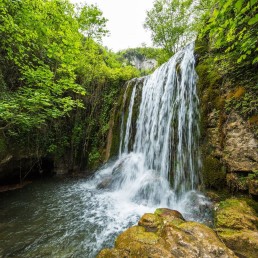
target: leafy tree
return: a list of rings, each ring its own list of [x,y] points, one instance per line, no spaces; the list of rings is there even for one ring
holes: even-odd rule
[[[139,74],[135,67],[125,66],[119,61],[118,56],[100,45],[101,37],[107,34],[106,19],[102,17],[102,12],[95,6],[86,5],[78,9],[67,0],[22,0],[16,1],[0,0],[0,142],[4,138],[12,148],[22,150],[26,153],[37,153],[41,155],[51,154],[56,158],[65,157],[72,165],[80,163],[86,164],[88,159],[97,159],[101,155],[95,155],[97,150],[104,145],[108,127],[110,112],[124,82]]]
[[[85,103],[86,110],[80,116],[86,115],[81,125],[84,130],[81,136],[83,144],[81,153],[84,153],[89,166],[92,167],[97,164],[98,164],[101,159],[101,150],[105,148],[105,144],[109,126],[109,122],[112,109],[123,89],[122,85],[128,80],[139,75],[139,71],[135,68],[131,66],[124,66],[119,59],[119,56],[106,49],[99,44],[90,39],[85,41],[83,44],[82,54],[78,58],[80,64],[76,70],[77,76],[77,83],[84,86],[88,94]]]
[[[254,64],[258,62],[258,55],[257,57],[258,49],[257,41],[258,29],[258,0],[252,0],[246,1],[244,0],[229,0],[225,1],[217,1],[213,6],[213,12],[206,14],[206,23],[201,30],[201,36],[208,35],[212,43],[212,48],[217,49],[222,49],[224,52],[229,54],[228,56],[238,63],[241,63],[249,59]]]
[[[200,55],[200,62],[197,68],[204,83],[202,89],[215,100],[214,95],[219,94],[218,100],[216,103],[216,108],[222,114],[228,115],[232,112],[236,112],[249,123],[250,128],[257,137],[258,133],[257,112],[258,112],[257,89],[258,73],[257,75],[258,61],[258,13],[258,0],[215,0],[209,1],[205,0],[201,0],[196,9],[201,14],[201,18],[197,20],[195,28],[198,32],[197,46],[196,50]],[[220,116],[222,119],[223,124],[223,116]]]
[[[174,53],[179,49],[192,38],[192,37],[187,29],[189,26],[189,21],[190,19],[192,0],[154,0],[154,6],[151,10],[147,12],[147,17],[144,26],[151,31],[152,35],[152,39],[155,45],[164,48],[166,52],[170,54],[170,55]]]
[[[102,37],[107,35],[108,34],[108,30],[106,29],[106,25],[107,19],[102,16],[103,15],[96,5],[89,5],[85,4],[82,8],[79,9],[78,16],[78,20],[80,28],[81,31],[86,38],[91,38],[100,41]]]
[[[22,127],[20,129],[28,130],[34,126],[38,127],[48,119],[56,118],[65,115],[76,106],[82,106],[77,100],[68,95],[68,92],[73,92],[77,94],[85,94],[85,90],[79,85],[75,83],[75,70],[81,42],[81,36],[78,31],[78,24],[73,17],[74,14],[73,7],[68,1],[61,1],[55,0],[49,1],[35,0],[11,1],[3,0],[1,6],[0,44],[2,52],[2,62],[14,67],[16,71],[16,80],[13,85],[9,82],[7,73],[5,77],[10,90],[7,98],[3,99],[0,106],[1,108],[0,117],[8,126],[13,125]]]

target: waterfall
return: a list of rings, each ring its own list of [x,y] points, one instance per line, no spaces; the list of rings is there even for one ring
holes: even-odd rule
[[[126,131],[124,139],[124,146],[123,153],[128,153],[129,142],[131,133],[131,129],[132,117],[134,103],[136,88],[137,84],[136,86],[135,84],[132,93],[129,107],[129,111],[128,116],[126,127]],[[121,127],[121,132],[123,131],[123,127]],[[121,141],[122,143],[122,140]]]
[[[122,117],[122,123],[120,135],[125,137],[120,139],[125,144],[119,160],[122,167],[120,173],[121,179],[112,183],[118,190],[129,185],[135,189],[134,196],[137,200],[144,200],[151,204],[163,204],[167,205],[176,198],[180,198],[186,192],[196,189],[200,181],[199,170],[200,172],[200,160],[198,146],[198,141],[200,134],[198,123],[199,119],[198,104],[199,101],[196,90],[196,82],[197,76],[195,70],[195,61],[193,53],[193,44],[176,54],[166,63],[159,68],[151,75],[146,77],[143,83],[141,101],[136,126],[136,134],[134,140],[134,144],[130,150],[128,144],[131,136],[132,118],[132,114],[137,87],[137,83],[134,84],[131,96],[125,132],[123,134],[124,126],[124,117]],[[173,192],[171,195],[169,180],[173,185]],[[167,200],[163,199],[167,196]]]
[[[194,68],[195,62],[193,52],[193,45],[189,45],[185,50],[179,52],[165,64],[146,79],[143,89],[142,100],[139,117],[137,123],[137,131],[135,143],[133,151],[144,153],[147,168],[159,171],[160,175],[165,179],[169,178],[171,169],[173,185],[173,189],[179,194],[196,188],[199,181],[199,161],[198,142],[199,134],[198,122],[199,118],[198,107],[198,97],[196,93],[196,73]]]
[[[159,68],[151,75],[130,81],[125,91],[122,104],[119,154],[117,160],[108,163],[96,173],[93,179],[87,183],[87,188],[96,189],[94,196],[94,208],[90,215],[102,230],[100,234],[96,234],[96,238],[101,244],[106,239],[136,222],[139,217],[145,212],[152,212],[159,207],[166,207],[180,211],[185,218],[204,222],[207,218],[207,207],[209,203],[203,194],[197,191],[200,182],[200,171],[201,163],[198,143],[200,135],[199,123],[198,98],[196,88],[197,75],[195,71],[194,44],[190,44],[184,49],[175,54],[170,60]]]

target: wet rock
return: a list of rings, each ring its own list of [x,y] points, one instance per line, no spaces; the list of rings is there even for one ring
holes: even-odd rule
[[[221,113],[218,110],[214,109],[207,116],[206,132],[205,132],[207,139],[202,146],[204,154],[203,159],[203,168],[204,182],[206,186],[212,189],[218,189],[223,188],[226,181],[229,188],[232,192],[240,191],[244,191],[248,192],[254,196],[258,196],[256,184],[255,188],[241,179],[258,170],[258,141],[249,123],[243,120],[243,118],[235,112],[232,112],[228,115]]]
[[[168,223],[179,224],[186,220],[183,217],[181,213],[175,210],[171,210],[167,208],[158,208],[160,209],[156,209],[155,214],[159,215],[159,216],[165,224]]]
[[[182,215],[181,213],[176,210],[172,210],[167,208],[158,208],[160,209],[156,209],[155,214],[156,214],[163,218],[163,219],[165,218],[169,218],[170,220],[177,219],[185,220]]]
[[[209,191],[205,193],[208,198],[213,202],[217,202],[220,201],[221,198],[220,197],[217,193],[212,191]]]
[[[98,258],[113,257],[158,257],[156,258],[169,257],[174,258],[183,257],[194,258],[207,257],[236,257],[233,252],[222,243],[213,230],[206,226],[196,222],[186,222],[180,213],[177,211],[166,209],[157,209],[154,214],[144,214],[140,220],[137,226],[131,227],[118,236],[115,243],[115,248],[111,249],[104,249],[99,253]]]
[[[221,202],[215,214],[215,220],[216,230],[219,235],[226,245],[241,257],[245,257],[252,258],[257,257],[258,249],[258,233],[257,229],[258,223],[258,219],[254,211],[245,201],[236,199],[228,199],[225,201]]]
[[[107,176],[97,185],[97,189],[104,189],[110,186],[112,179],[112,177],[111,176]]]
[[[249,187],[249,194],[253,195],[254,196],[258,196],[258,180],[256,179],[252,179],[254,180],[250,180],[248,183]]]
[[[250,206],[249,207],[245,201],[233,198],[232,199],[228,199],[225,201],[221,202],[216,212],[215,223],[217,228],[226,228],[238,230],[245,229],[256,230],[257,228],[258,223],[258,219],[255,214],[255,212]]]
[[[141,218],[138,223],[139,226],[143,226],[146,230],[148,232],[157,232],[159,228],[160,228],[162,224],[162,220],[161,219],[158,215],[149,213],[145,213]]]

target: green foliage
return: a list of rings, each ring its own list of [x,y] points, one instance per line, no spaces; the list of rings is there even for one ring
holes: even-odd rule
[[[216,49],[220,49],[236,62],[240,64],[247,61],[253,64],[258,62],[257,52],[258,50],[257,43],[258,25],[257,27],[258,20],[258,16],[257,12],[258,8],[258,1],[256,0],[247,1],[241,0],[229,0],[225,1],[218,1],[213,6],[213,11],[209,15],[205,14],[206,20],[206,25],[201,30],[201,35],[203,36],[208,35],[212,44],[212,48]]]
[[[190,0],[154,0],[154,6],[151,10],[147,12],[147,17],[144,26],[151,31],[152,35],[152,39],[154,44],[161,47],[170,55],[174,54],[177,51],[194,37],[191,32],[187,30],[190,25],[191,7],[194,1]]]
[[[101,155],[97,149],[94,149],[90,152],[89,157],[89,163],[91,167],[95,167],[97,163],[97,165],[98,165],[100,161]]]
[[[107,19],[102,16],[102,12],[100,11],[96,5],[89,5],[85,4],[82,8],[79,8],[79,14],[77,19],[78,19],[80,29],[84,35],[88,38],[92,38],[100,41],[103,36],[107,35],[108,31],[106,28],[106,25]]]
[[[73,7],[68,1],[60,1],[56,0],[48,1],[36,0],[11,1],[3,0],[0,8],[1,12],[0,41],[2,53],[2,62],[16,67],[19,73],[16,79],[15,85],[10,85],[8,78],[8,70],[5,77],[10,90],[7,90],[8,97],[2,100],[0,104],[0,118],[5,126],[18,128],[24,130],[29,130],[34,127],[39,127],[50,119],[60,117],[65,115],[75,107],[83,107],[79,100],[67,95],[70,92],[81,95],[85,95],[85,90],[79,85],[75,83],[75,70],[77,63],[76,57],[80,49],[81,36],[78,31],[78,22],[73,18],[74,14]]]
[[[249,122],[249,126],[257,137],[258,129],[257,117],[258,113],[257,90],[257,83],[258,79],[257,72],[257,38],[258,30],[256,18],[257,16],[258,1],[254,0],[250,1],[236,0],[219,1],[215,0],[209,1],[205,0],[201,0],[199,5],[195,8],[201,18],[195,24],[195,28],[199,33],[197,41],[196,49],[199,54],[200,58],[197,68],[202,86],[202,93],[211,92],[211,95],[221,95],[221,98],[225,100],[223,108],[219,108],[213,100],[205,101],[206,93],[201,96],[202,102],[211,109],[219,109],[222,114],[228,115],[233,111],[241,115],[245,120]],[[206,116],[212,110],[209,110],[203,115]],[[214,80],[218,74],[220,79]]]
[[[258,114],[258,103],[257,94],[258,86],[255,87],[250,89],[246,89],[249,91],[242,92],[244,93],[240,96],[237,95],[238,88],[237,90],[236,90],[234,95],[227,100],[226,105],[226,111],[229,112],[232,110],[235,110],[245,118],[251,117],[252,116],[256,114]]]
[[[83,166],[100,161],[108,130],[108,124],[111,110],[118,95],[122,84],[127,80],[139,75],[138,71],[130,66],[123,66],[117,55],[106,49],[99,44],[101,37],[107,34],[106,21],[101,12],[95,5],[85,5],[77,9],[67,0],[21,0],[17,1],[1,0],[0,5],[0,129],[6,139],[6,144],[13,150],[28,153],[35,153],[39,156],[50,155],[56,159],[66,158],[66,162],[72,166],[76,165]]]
[[[258,180],[258,170],[254,170],[256,171],[253,171],[253,173],[249,173],[248,175],[248,179],[251,180]]]

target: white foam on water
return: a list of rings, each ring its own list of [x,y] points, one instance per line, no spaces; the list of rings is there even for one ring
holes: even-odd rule
[[[141,215],[147,212],[153,212],[158,207],[175,209],[182,213],[185,218],[190,220],[203,221],[206,217],[205,210],[209,204],[208,200],[197,190],[200,183],[200,168],[201,164],[198,143],[200,132],[198,124],[199,120],[198,105],[199,101],[196,90],[196,84],[197,76],[195,70],[194,45],[190,44],[183,50],[175,54],[170,60],[155,71],[152,75],[145,77],[141,91],[141,102],[135,130],[136,134],[132,136],[132,115],[135,102],[135,97],[140,87],[137,87],[137,80],[130,96],[124,95],[124,104],[126,98],[130,97],[127,122],[123,114],[121,119],[120,146],[119,157],[115,162],[108,164],[97,172],[95,176],[83,186],[87,189],[95,190],[90,201],[94,203],[92,211],[88,211],[85,221],[91,218],[91,222],[99,225],[99,231],[95,233],[96,242],[94,249],[102,248],[106,241],[125,229],[129,226],[135,224]]]

